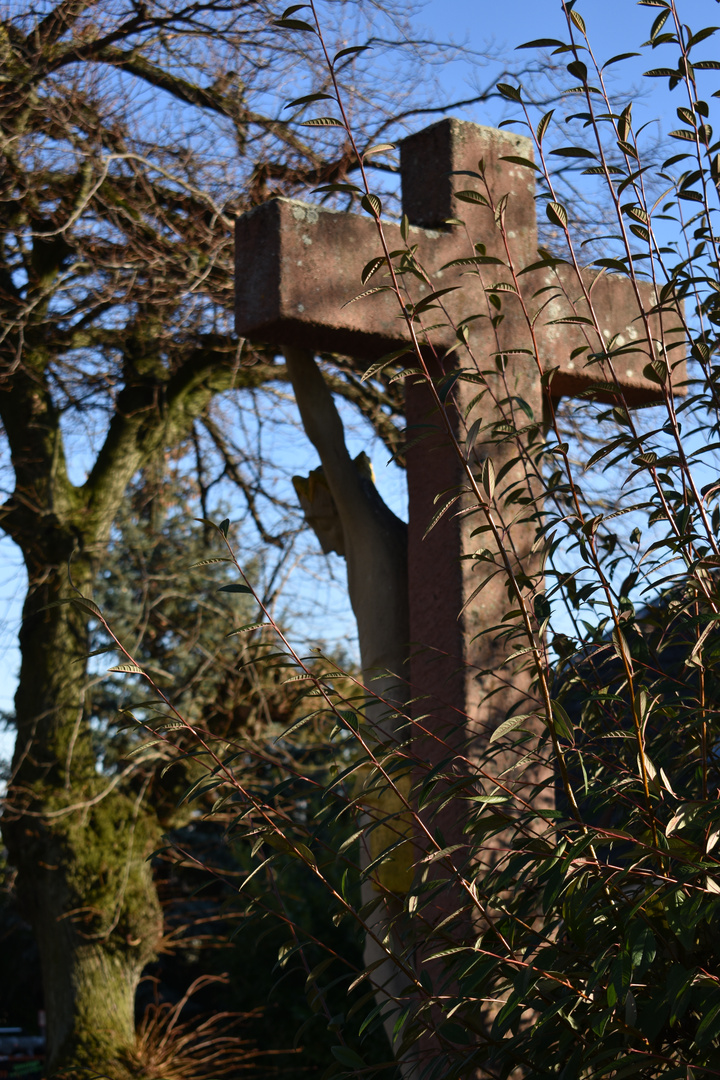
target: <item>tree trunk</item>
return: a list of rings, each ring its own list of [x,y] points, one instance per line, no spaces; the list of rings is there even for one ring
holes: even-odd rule
[[[128,1075],[122,1064],[134,1042],[134,1002],[136,987],[162,930],[161,912],[147,857],[158,842],[158,826],[139,794],[112,786],[112,779],[97,772],[86,700],[88,612],[70,600],[90,594],[93,573],[90,559],[82,556],[72,562],[72,585],[69,579],[67,561],[76,543],[73,536],[55,529],[51,549],[26,555],[30,581],[20,634],[21,670],[16,699],[17,744],[2,831],[11,862],[18,868],[18,898],[32,925],[40,951],[48,1026],[48,1076],[72,1077],[77,1069],[119,1078]]]

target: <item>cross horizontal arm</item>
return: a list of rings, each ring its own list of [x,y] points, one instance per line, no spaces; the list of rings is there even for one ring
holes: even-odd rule
[[[375,224],[369,217],[333,211],[280,197],[258,207],[238,219],[236,238],[236,326],[238,333],[255,339],[340,353],[368,363],[409,342],[407,327],[393,292],[379,292],[351,302],[363,289],[359,281],[362,267],[381,252]],[[554,397],[575,396],[604,380],[597,364],[588,365],[587,354],[571,355],[587,341],[595,352],[602,348],[592,327],[581,321],[591,316],[580,281],[571,265],[549,267],[528,274],[527,303],[532,311],[552,297],[536,323],[536,337],[544,369],[557,368],[550,390]],[[616,348],[637,342],[637,350],[622,352],[613,365],[630,404],[659,399],[658,385],[641,374],[652,356],[637,300],[627,278],[585,271],[584,282],[603,332],[605,346],[614,336]],[[473,314],[489,315],[486,291],[509,273],[501,265],[482,266],[483,281],[463,267],[439,270],[448,261],[474,254],[465,234],[459,227],[433,230],[411,227],[409,243],[418,245],[420,259],[432,274],[434,287],[460,286],[442,300],[454,324]],[[482,334],[484,342],[478,358],[483,365],[488,361],[487,349],[528,350],[533,344],[519,310],[514,310],[499,345],[476,320],[471,342]],[[444,326],[431,334],[435,347],[448,348],[458,340],[452,326]],[[391,250],[405,247],[398,225],[387,223],[384,230]],[[641,284],[641,297],[645,311],[656,305],[651,285]],[[367,284],[367,290],[388,283],[382,267]],[[426,325],[447,321],[437,307],[426,315]],[[651,316],[651,338],[661,339],[660,317]],[[502,292],[504,308],[518,309],[518,297]],[[431,290],[419,282],[413,284],[415,303]],[[668,317],[664,317],[665,340],[668,336]]]
[[[239,334],[281,344],[304,346],[317,351],[339,352],[361,359],[374,359],[408,339],[396,298],[389,293],[375,295],[346,306],[361,290],[360,274],[366,262],[381,251],[376,228],[371,218],[328,210],[290,199],[276,198],[248,212],[236,224],[236,328]],[[402,244],[398,226],[389,224],[388,242],[396,247]],[[367,288],[385,283],[380,272]]]

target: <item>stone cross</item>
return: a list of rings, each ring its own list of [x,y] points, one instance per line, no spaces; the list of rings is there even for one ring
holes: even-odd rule
[[[544,262],[538,251],[532,143],[524,137],[447,118],[403,140],[401,147],[402,206],[411,226],[408,241],[431,276],[434,288],[463,285],[441,299],[455,326],[467,318],[468,338],[491,390],[474,408],[482,420],[474,451],[477,460],[492,455],[496,474],[515,446],[488,438],[502,400],[521,420],[520,397],[539,423],[543,409],[541,377],[533,351],[538,352],[544,370],[556,369],[548,390],[552,397],[576,396],[609,376],[587,364],[587,351],[600,352],[609,340],[628,349],[614,359],[615,374],[629,406],[660,399],[658,385],[642,375],[671,316],[651,316],[649,337],[642,314],[657,304],[650,287],[642,285],[639,298],[627,277],[581,271],[604,341],[593,332],[583,286],[573,266]],[[473,534],[479,518],[447,513],[426,536],[427,527],[437,510],[436,496],[466,482],[462,465],[451,446],[425,381],[410,376],[406,381],[409,512],[408,546],[412,696],[425,695],[415,712],[429,716],[436,732],[457,732],[470,739],[497,724],[527,690],[503,668],[508,646],[479,631],[501,623],[512,604],[499,574],[471,600],[486,570],[468,555],[487,543]],[[394,294],[383,291],[347,305],[363,289],[359,281],[361,268],[381,251],[375,222],[367,215],[335,211],[279,197],[241,216],[236,233],[236,325],[238,333],[261,341],[347,355],[363,366],[408,343],[408,331]],[[496,207],[507,194],[504,213],[509,254],[517,268],[537,266],[522,278],[525,307],[541,313],[534,324],[534,342],[517,294],[493,287],[508,280],[508,257],[491,207],[454,197],[465,188],[483,192],[479,181],[461,173],[477,170],[480,159]],[[476,382],[457,381],[447,419],[461,443],[468,431],[462,416],[481,388]],[[521,521],[507,525],[504,544],[516,567],[521,568],[534,540],[534,525]],[[457,343],[456,331],[445,326],[430,335],[440,354],[427,353],[437,375],[443,371],[442,351]],[[442,269],[452,260],[476,255],[479,241],[485,260],[469,275],[467,265]],[[398,225],[387,223],[384,229],[390,250],[406,248]],[[437,307],[426,314],[426,324],[448,322]],[[426,747],[422,755],[432,760],[445,752],[441,744]],[[417,303],[431,287],[416,283],[413,299]],[[446,367],[469,365],[456,350]],[[502,300],[502,321],[489,299]],[[366,287],[383,283],[382,268]],[[506,356],[504,376],[494,358]]]
[[[448,427],[477,473],[486,457],[492,458],[496,475],[508,464],[498,490],[517,482],[528,492],[522,465],[509,465],[518,445],[514,435],[503,442],[502,427],[525,430],[524,445],[532,454],[533,433],[542,423],[544,394],[556,399],[588,392],[619,406],[611,386],[618,386],[628,407],[660,400],[659,385],[642,374],[649,361],[657,358],[657,342],[672,336],[673,313],[645,315],[659,304],[651,286],[636,287],[623,276],[580,270],[538,254],[533,153],[529,139],[448,118],[403,140],[401,147],[402,206],[411,226],[407,238],[433,285],[405,276],[402,281],[415,305],[433,290],[458,286],[422,315],[423,324],[441,324],[420,341],[430,373],[436,377],[464,368],[440,411],[425,378],[406,377],[408,524],[409,681],[414,723],[413,750],[416,758],[438,766],[459,751],[474,761],[473,741],[483,742],[511,710],[532,713],[529,673],[512,668],[508,651],[517,647],[502,634],[515,602],[508,594],[506,572],[496,573],[501,552],[464,496],[427,531],[440,506],[437,496],[467,486],[467,474]],[[285,349],[292,381],[297,381],[299,359],[292,350],[343,353],[364,368],[380,357],[409,344],[409,332],[394,293],[378,292],[349,304],[364,288],[360,283],[361,267],[382,253],[375,222],[367,215],[339,212],[279,197],[240,217],[236,235],[236,326],[239,334]],[[522,503],[503,502],[502,492],[494,507],[503,552],[513,570],[530,574],[539,569],[532,551],[537,521]],[[546,768],[525,766],[515,784],[538,806],[552,801],[552,777]],[[463,844],[462,824],[449,810],[431,820],[446,844]],[[373,975],[388,996],[400,1001],[405,981],[388,962]],[[491,767],[495,776],[513,766],[521,749],[500,748]],[[384,231],[390,251],[406,249],[400,226],[386,222]],[[439,925],[454,905],[447,893],[425,917]],[[612,345],[614,375],[587,359]],[[519,276],[520,294],[511,285],[508,264],[531,269]],[[386,885],[388,926],[392,924],[393,896],[401,887]],[[492,779],[472,768],[473,781],[493,793]],[[458,345],[457,327],[464,325],[472,359]],[[417,1078],[411,1059],[400,1062],[405,1080]],[[479,198],[455,196],[468,189],[492,198],[492,207]],[[426,1063],[434,1058],[430,1043],[422,1043],[418,1054]],[[365,288],[386,283],[382,266]],[[481,160],[488,187],[466,173],[477,172]],[[303,379],[320,378],[311,361]],[[480,547],[490,551],[488,560],[472,557]],[[486,849],[482,856],[491,866],[496,853]],[[504,213],[504,240],[495,214]],[[448,267],[454,260],[470,258],[477,261]],[[417,367],[411,355],[397,363]],[[318,430],[309,435],[319,449]]]

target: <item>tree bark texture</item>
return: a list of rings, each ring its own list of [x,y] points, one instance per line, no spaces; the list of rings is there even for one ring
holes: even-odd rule
[[[194,350],[176,374],[158,387],[129,387],[118,396],[117,407],[93,470],[83,486],[72,486],[65,468],[62,434],[43,371],[27,369],[17,375],[12,390],[0,395],[0,409],[15,467],[16,489],[1,511],[3,526],[22,551],[30,582],[20,631],[21,669],[15,702],[17,739],[2,829],[10,860],[17,868],[17,889],[40,950],[47,1018],[49,1076],[73,1078],[88,1070],[124,1080],[134,1038],[134,997],[143,969],[152,958],[162,930],[162,916],[148,858],[161,839],[155,812],[132,783],[98,771],[87,699],[88,624],[92,616],[93,577],[109,542],[113,521],[132,477],[166,445],[177,445],[215,392],[239,381],[232,363],[209,347]],[[247,376],[255,384],[268,376],[256,367]]]
[[[160,838],[154,814],[138,795],[113,786],[113,779],[97,772],[86,703],[88,610],[69,601],[80,593],[89,598],[92,584],[92,559],[80,553],[73,562],[70,581],[67,561],[77,546],[77,537],[57,526],[45,529],[45,559],[27,558],[30,582],[20,635],[21,668],[16,700],[17,743],[13,761],[13,778],[3,819],[3,835],[11,861],[17,868],[18,899],[33,928],[40,953],[48,1026],[48,1063],[50,1076],[71,1075],[78,1067],[123,1076],[122,1058],[131,1050],[134,1036],[134,999],[138,982],[162,931],[162,917],[148,858]]]

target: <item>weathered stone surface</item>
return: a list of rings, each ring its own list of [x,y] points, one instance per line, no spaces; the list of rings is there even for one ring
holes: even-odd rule
[[[240,217],[236,233],[236,324],[238,333],[279,344],[295,344],[348,355],[367,363],[409,341],[408,329],[393,293],[378,293],[350,302],[364,290],[359,281],[363,265],[382,252],[374,221],[367,215],[332,211],[295,200],[275,199]],[[506,225],[516,271],[538,261],[533,172],[527,167],[502,159],[513,156],[531,159],[533,149],[528,139],[449,119],[404,140],[401,162],[404,208],[413,223],[409,238],[436,288],[461,287],[441,299],[450,324],[431,333],[435,348],[448,348],[457,341],[454,326],[473,315],[488,313],[486,289],[512,279],[506,267],[490,264],[479,267],[479,276],[468,267],[443,268],[449,261],[475,255],[474,243],[484,243],[487,255],[508,262],[491,210],[454,199],[453,190],[481,189],[479,180],[454,173],[476,170],[480,156],[497,202],[507,193]],[[571,353],[584,344],[597,353],[613,336],[638,343],[638,350],[623,355],[617,374],[631,404],[658,399],[658,387],[641,374],[653,351],[638,300],[627,278],[585,270],[583,275],[604,340],[589,326],[554,323],[560,318],[591,315],[577,274],[572,265],[543,268],[519,278],[528,316],[545,305],[535,325],[535,343],[531,339],[527,320],[513,294],[502,292],[504,311],[512,317],[514,334],[502,333],[504,349],[537,349],[544,369],[558,368],[552,384],[552,396],[573,396],[599,381],[611,381],[611,374]],[[405,247],[397,224],[385,223],[385,234],[390,251]],[[642,284],[638,293],[644,312],[656,305],[651,285]],[[415,303],[431,289],[414,279],[409,286]],[[648,319],[651,340],[661,338],[658,316]],[[470,345],[476,348],[481,335],[477,321],[471,323]],[[382,268],[366,288],[388,283]],[[426,325],[445,321],[442,311],[436,307]],[[444,226],[449,216],[461,217],[465,226]]]
[[[684,341],[684,334],[679,330],[677,313],[645,314],[657,305],[657,293],[650,283],[640,282],[637,296],[628,279],[616,274],[610,275],[589,270],[583,270],[584,283],[596,318],[602,330],[602,343],[592,327],[553,322],[557,319],[572,316],[591,318],[591,311],[574,268],[562,265],[555,271],[540,271],[536,277],[553,286],[559,280],[564,295],[559,291],[538,320],[539,349],[544,369],[558,368],[550,387],[553,398],[576,397],[590,386],[603,382],[615,382],[606,363],[589,362],[588,353],[573,358],[572,352],[586,343],[594,353],[602,351],[615,336],[615,348],[636,343],[637,348],[623,353],[612,361],[615,375],[630,406],[662,400],[658,385],[642,375],[645,366],[659,355],[659,342]],[[685,379],[684,355],[674,348],[669,357],[671,363],[681,362],[673,374],[676,385]],[[610,400],[610,395],[597,393],[598,400]]]

